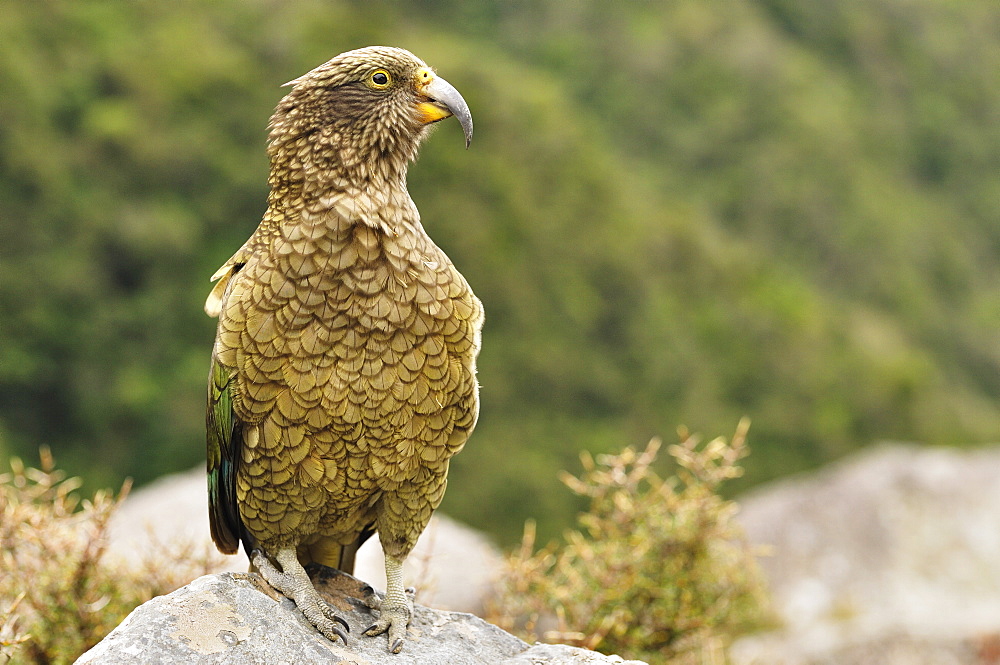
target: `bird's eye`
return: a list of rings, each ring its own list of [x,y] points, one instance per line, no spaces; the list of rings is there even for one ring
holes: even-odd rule
[[[379,89],[385,88],[391,83],[391,77],[387,71],[379,69],[373,72],[369,78],[372,87]]]

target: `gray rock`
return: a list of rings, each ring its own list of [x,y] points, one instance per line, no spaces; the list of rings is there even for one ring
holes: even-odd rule
[[[731,651],[734,663],[778,665],[859,665],[878,662],[882,665],[972,665],[990,661],[976,656],[1000,625],[1000,447],[965,450],[882,443],[820,471],[768,485],[743,498],[740,520],[752,543],[766,546],[770,554],[760,560],[770,585],[776,611],[785,625],[783,630],[740,640]]]
[[[642,665],[647,665],[643,662],[635,660],[624,660],[618,656],[608,656],[584,649],[565,645],[541,644],[539,643],[516,655],[503,661],[500,665]]]
[[[78,659],[77,665],[133,665],[138,662],[164,664],[272,665],[277,664],[335,663],[339,665],[411,665],[431,663],[458,665],[598,665],[623,663],[622,659],[564,646],[542,645],[532,646],[471,614],[441,611],[416,605],[407,641],[401,654],[389,654],[386,636],[366,637],[359,633],[373,622],[373,614],[358,600],[365,596],[365,583],[337,571],[311,568],[315,585],[353,629],[348,644],[328,641],[309,625],[293,603],[271,589],[257,575],[238,573],[209,574],[170,594],[153,599],[136,609],[109,636]],[[636,661],[629,661],[629,665],[644,665]]]
[[[196,558],[209,560],[210,565],[204,572],[240,572],[249,569],[246,555],[224,556],[218,553],[209,536],[206,475],[203,466],[190,471],[166,476],[132,492],[115,512],[110,525],[107,560],[116,565],[144,569],[148,553],[162,549],[164,543],[170,543],[170,551],[186,551]],[[423,603],[439,608],[481,614],[501,565],[501,554],[484,534],[436,512],[404,565],[404,583],[417,585],[418,597]],[[385,589],[384,558],[376,535],[367,542],[358,553],[355,575],[380,589]]]

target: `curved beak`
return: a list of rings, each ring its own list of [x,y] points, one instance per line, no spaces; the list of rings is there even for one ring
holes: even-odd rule
[[[471,113],[466,102],[457,89],[441,77],[434,76],[432,80],[421,88],[421,92],[429,99],[419,104],[421,121],[426,123],[435,122],[453,115],[457,118],[464,132],[467,149],[471,141],[473,130],[473,123]]]

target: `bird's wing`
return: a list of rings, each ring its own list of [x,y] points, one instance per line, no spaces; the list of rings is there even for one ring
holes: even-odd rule
[[[213,357],[208,389],[207,424],[207,459],[210,527],[213,540],[223,553],[232,554],[237,551],[239,540],[245,533],[239,515],[236,499],[236,474],[242,442],[242,422],[234,415],[232,401],[232,372]]]
[[[221,312],[224,297],[232,277],[242,269],[247,259],[252,252],[251,246],[252,237],[224,264],[211,276],[210,281],[217,282],[211,291],[204,306],[205,312],[212,317],[218,317]]]

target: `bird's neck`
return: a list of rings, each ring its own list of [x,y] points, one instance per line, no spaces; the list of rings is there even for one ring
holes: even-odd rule
[[[348,125],[328,124],[318,127],[311,127],[272,120],[272,127],[267,150],[270,162],[270,183],[272,188],[286,184],[297,185],[306,193],[311,191],[325,194],[330,191],[365,190],[387,186],[404,188],[409,163],[414,160],[420,143],[426,134],[426,130],[413,137],[387,133],[359,139],[356,128]]]
[[[386,167],[381,160],[366,164],[367,168],[318,168],[313,164],[286,163],[276,166],[273,162],[269,180],[271,187],[268,203],[268,217],[278,227],[302,225],[314,228],[314,234],[324,226],[331,235],[338,235],[354,226],[364,225],[391,236],[423,232],[416,207],[409,195],[406,184],[406,162]]]

